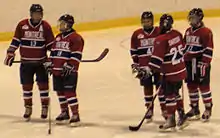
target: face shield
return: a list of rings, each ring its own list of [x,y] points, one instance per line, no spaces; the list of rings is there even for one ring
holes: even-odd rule
[[[62,33],[68,30],[68,25],[65,21],[61,20],[58,20],[57,27],[58,30]]]
[[[171,30],[172,26],[172,22],[171,24],[168,20],[164,19],[166,20],[161,21],[159,26],[160,28],[161,34],[163,34],[170,30]]]
[[[147,30],[147,29],[151,29],[153,26],[153,20],[149,18],[150,19],[143,19],[142,18],[141,23],[143,27],[143,28]]]
[[[38,23],[42,20],[43,16],[43,13],[41,12],[32,12],[31,15],[31,19],[32,19],[34,23]]]
[[[189,15],[188,18],[189,24],[193,27],[199,26],[198,25],[200,22],[200,18],[198,16],[194,15]]]

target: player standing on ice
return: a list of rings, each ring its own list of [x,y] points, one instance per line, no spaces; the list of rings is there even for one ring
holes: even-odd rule
[[[187,116],[191,118],[191,117],[195,117],[198,119],[200,118],[199,101],[199,94],[198,89],[199,91],[200,89],[203,100],[203,102],[205,106],[205,110],[201,118],[205,121],[209,120],[212,110],[212,97],[210,87],[210,77],[211,63],[213,52],[213,37],[212,32],[209,28],[205,27],[203,22],[202,21],[202,20],[204,16],[202,9],[198,8],[194,8],[189,12],[188,19],[191,26],[186,30],[184,38],[186,45],[186,52],[184,58],[186,64],[187,70],[187,78],[186,80],[189,94],[191,110],[187,113]]]
[[[59,23],[58,25],[60,32],[61,33],[56,36],[54,45],[52,46],[51,53],[50,57],[48,61],[44,63],[46,69],[53,74],[53,85],[54,89],[57,93],[59,100],[61,111],[60,115],[56,118],[57,123],[60,123],[64,121],[67,122],[70,118],[70,121],[69,122],[71,126],[76,126],[80,123],[80,118],[78,108],[78,101],[76,95],[76,91],[78,75],[78,70],[80,62],[82,57],[82,53],[84,45],[84,41],[83,39],[72,27],[74,23],[74,17],[68,14],[66,14],[62,16],[58,19]],[[72,112],[72,115],[71,120],[69,114],[69,106]]]
[[[131,56],[133,60],[133,64],[131,65],[133,73],[138,72],[143,68],[147,66],[153,51],[155,38],[160,34],[160,31],[159,27],[154,27],[154,17],[152,13],[153,12],[147,11],[142,13],[141,18],[141,23],[143,27],[144,28],[137,29],[133,34],[131,38],[131,48],[130,50]],[[154,73],[152,77],[146,78],[140,78],[140,82],[141,86],[143,86],[145,98],[145,105],[148,109],[153,99],[153,86],[155,85],[157,89],[159,85],[160,73]],[[162,111],[163,116],[165,117],[165,101],[164,96],[161,91],[159,94],[159,99]],[[151,106],[149,112],[146,116],[146,118],[147,122],[148,122],[152,121],[154,106]]]
[[[4,62],[5,65],[12,66],[15,56],[15,51],[20,47],[20,54],[22,62],[20,66],[20,78],[22,86],[25,110],[24,116],[23,117],[28,120],[30,119],[32,112],[32,92],[34,80],[33,79],[35,73],[36,75],[36,79],[40,93],[41,100],[42,106],[41,118],[43,119],[47,118],[49,100],[48,81],[48,75],[45,70],[43,64],[40,64],[47,59],[47,50],[50,49],[52,44],[54,40],[54,36],[50,25],[46,21],[42,20],[43,16],[43,9],[41,5],[37,4],[33,4],[30,8],[30,13],[31,19],[25,19],[19,22],[16,28],[16,30],[10,46],[7,50],[7,55]],[[35,61],[40,63],[25,63],[25,61]]]
[[[173,19],[171,15],[166,14],[162,15],[160,19],[160,23],[161,35],[157,37],[154,43],[154,50],[149,63],[149,68],[147,65],[144,69],[142,73],[144,77],[148,77],[151,76],[152,72],[159,72],[163,73],[163,77],[161,87],[165,96],[166,104],[167,115],[167,119],[165,123],[163,124],[158,127],[162,130],[166,130],[170,128],[175,128],[176,126],[175,112],[178,111],[179,117],[177,124],[178,127],[182,128],[186,126],[186,119],[183,107],[183,101],[180,96],[179,93],[179,89],[180,89],[182,85],[182,81],[185,79],[186,75],[186,70],[185,65],[183,59],[183,49],[184,47],[182,34],[179,31],[172,29],[173,21]]]

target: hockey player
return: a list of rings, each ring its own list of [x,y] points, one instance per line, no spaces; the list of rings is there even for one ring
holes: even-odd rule
[[[24,116],[23,117],[28,120],[30,119],[32,112],[32,92],[34,80],[34,74],[36,74],[36,79],[40,93],[41,100],[42,106],[41,118],[47,118],[49,99],[48,82],[48,76],[41,61],[42,62],[48,58],[46,53],[48,49],[50,49],[52,44],[54,40],[54,36],[50,25],[46,21],[42,20],[43,16],[43,9],[41,5],[37,4],[33,4],[30,8],[30,13],[31,19],[25,19],[19,22],[16,28],[14,36],[11,42],[10,46],[7,50],[7,55],[4,62],[5,65],[12,66],[15,56],[15,51],[20,47],[20,56],[22,62],[20,66],[20,78],[22,86],[25,110]],[[36,63],[24,63],[28,61],[36,61]]]
[[[141,23],[143,27],[139,29],[136,30],[133,34],[131,38],[131,46],[130,51],[133,62],[132,66],[131,64],[133,74],[134,73],[139,71],[138,70],[147,66],[153,50],[154,48],[154,42],[156,37],[160,34],[160,30],[159,27],[155,27],[154,24],[154,17],[152,13],[153,12],[147,11],[142,13],[141,18]],[[155,85],[157,89],[159,85],[160,74],[159,73],[155,73],[152,77],[146,78],[140,78],[140,83],[143,87],[145,98],[145,106],[148,108],[153,99],[153,86]],[[161,91],[159,95],[159,100],[161,105],[162,113],[165,118],[165,101],[164,96]],[[146,119],[148,123],[149,122],[152,121],[153,113],[154,106],[152,106],[151,105],[149,114],[146,115]]]
[[[82,53],[84,45],[84,41],[83,39],[72,27],[74,23],[74,17],[68,14],[66,14],[62,16],[58,19],[59,23],[58,25],[60,32],[61,33],[56,36],[54,45],[52,46],[51,53],[49,61],[48,61],[44,63],[45,67],[48,71],[52,71],[53,77],[53,85],[54,89],[57,93],[60,105],[61,111],[60,115],[56,118],[57,123],[65,122],[69,120],[70,125],[72,126],[76,126],[80,123],[80,118],[78,108],[78,100],[76,96],[76,91],[78,75],[78,70],[80,62],[82,57]],[[69,111],[69,106],[72,112],[72,116],[70,120]]]
[[[165,14],[163,15],[162,15],[160,19],[160,23],[161,35],[157,37],[154,43],[154,50],[149,63],[149,67],[147,66],[144,68],[145,72],[141,73],[146,77],[149,77],[152,73],[153,72],[160,72],[164,75],[163,76],[161,87],[162,87],[166,102],[167,118],[166,122],[158,127],[162,130],[166,130],[170,128],[175,128],[176,126],[175,111],[177,110],[179,114],[179,120],[177,123],[178,126],[181,127],[185,126],[186,117],[184,116],[183,103],[182,99],[176,97],[179,97],[179,89],[181,88],[182,82],[185,79],[186,75],[186,70],[185,65],[183,59],[183,49],[184,47],[182,34],[176,30],[172,30],[173,19],[171,15]]]
[[[205,110],[202,116],[203,121],[208,121],[211,115],[212,111],[212,97],[210,87],[210,79],[211,63],[213,52],[213,39],[212,32],[209,28],[205,27],[203,22],[202,22],[204,15],[202,9],[198,8],[194,8],[189,12],[188,19],[191,27],[188,28],[185,33],[184,39],[186,43],[186,52],[184,58],[186,64],[187,70],[187,78],[186,80],[189,94],[191,110],[187,113],[187,116],[191,118],[192,117],[198,119],[200,118],[199,101],[199,93],[198,91],[200,90],[203,100],[204,106],[205,104]]]

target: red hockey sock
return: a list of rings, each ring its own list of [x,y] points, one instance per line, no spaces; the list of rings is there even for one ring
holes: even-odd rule
[[[184,110],[184,106],[182,97],[179,95],[177,95],[176,98],[177,105],[177,109],[181,109]]]
[[[175,113],[177,106],[175,94],[171,94],[173,95],[166,96],[166,105],[167,115],[169,116],[175,114]]]
[[[149,87],[144,86],[144,90],[145,100],[145,107],[146,105],[147,109],[152,102],[153,98],[153,86],[147,86]],[[153,106],[152,105],[152,107],[153,107]]]
[[[210,104],[211,102],[212,104],[212,94],[210,88],[210,86],[209,85],[205,85],[203,86],[198,87],[200,88],[200,89],[203,100],[203,102],[204,104],[209,106]]]
[[[158,94],[158,97],[161,109],[162,113],[166,110],[166,103],[165,96],[162,89],[161,88]]]
[[[64,92],[59,92],[61,91],[57,92],[57,94],[59,101],[61,112],[65,112],[64,111],[68,110],[68,105],[67,100],[64,94]]]
[[[198,85],[194,84],[187,84],[189,94],[190,102],[192,105],[198,105],[199,99],[199,93],[197,87],[198,89]]]
[[[32,98],[33,92],[32,94],[33,84],[24,84],[26,85],[22,85],[23,91],[24,106],[32,106],[33,102],[32,104]]]
[[[49,103],[49,88],[48,83],[38,83],[38,87],[40,92],[40,96],[42,105],[48,105]]]
[[[78,115],[79,114],[78,107],[78,100],[76,96],[76,92],[70,91],[65,91],[64,93],[69,105],[73,115]]]

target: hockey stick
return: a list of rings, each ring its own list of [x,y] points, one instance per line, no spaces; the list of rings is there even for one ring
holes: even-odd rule
[[[137,126],[129,126],[129,130],[132,131],[138,131],[142,125],[144,121],[146,116],[149,112],[151,108],[152,107],[155,100],[161,88],[161,86],[158,87],[160,88],[158,88],[156,93],[153,98],[153,99],[148,108],[145,114],[144,115],[144,116],[140,122]]]
[[[81,62],[98,62],[105,58],[109,51],[108,47],[107,49],[106,47],[101,54],[100,55],[100,56],[95,59],[89,59],[81,60]],[[38,61],[13,61],[13,63],[41,63]]]
[[[181,93],[182,93],[182,101],[183,101],[183,103],[184,103],[184,82],[182,83],[182,89],[181,89]],[[184,109],[184,106],[183,106],[183,109]],[[184,105],[184,104],[183,104]]]
[[[98,58],[94,59],[83,60],[80,62],[98,62],[102,60],[104,58],[105,58],[109,51],[109,49],[107,48],[105,48]]]
[[[51,129],[52,125],[50,124],[52,124],[51,117],[51,100],[49,98],[49,103],[48,108],[49,112],[48,125],[48,132],[49,136],[51,133]]]

